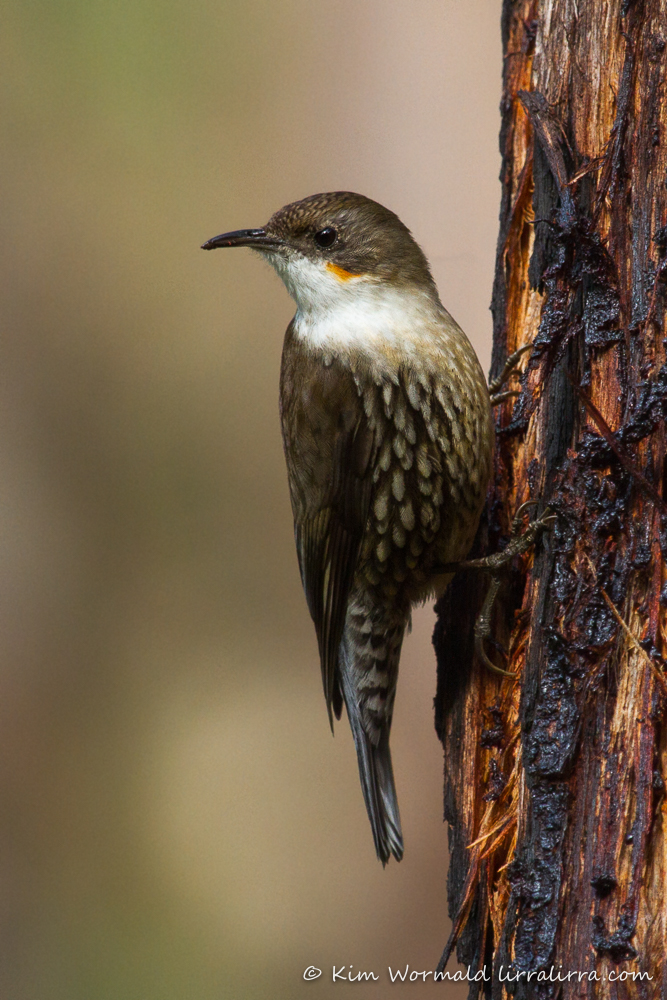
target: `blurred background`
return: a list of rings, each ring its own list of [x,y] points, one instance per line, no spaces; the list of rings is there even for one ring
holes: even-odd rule
[[[392,745],[406,844],[405,860],[383,869],[375,857],[346,719],[329,734],[314,636],[298,576],[277,411],[280,342],[294,308],[275,274],[248,251],[202,254],[200,243],[223,230],[260,226],[281,205],[318,191],[351,188],[395,209],[427,251],[445,304],[471,337],[487,370],[490,350],[490,300],[499,198],[500,4],[494,0],[201,0],[8,0],[2,15],[2,270],[0,540],[0,997],[4,1000],[199,1000],[386,995],[388,966],[433,970],[446,938],[446,828],[442,821],[442,753],[432,724],[435,683],[431,607],[418,612],[402,660]],[[377,984],[331,984],[332,965],[379,973]],[[443,986],[391,985],[392,997],[442,995]],[[310,964],[324,970],[318,981],[303,982]],[[444,986],[453,998],[466,995],[464,987]]]

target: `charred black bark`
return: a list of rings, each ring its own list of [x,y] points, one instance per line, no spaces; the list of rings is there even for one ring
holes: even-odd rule
[[[495,474],[480,551],[499,548],[519,503],[531,498],[558,511],[557,526],[510,576],[497,611],[497,637],[507,646],[516,681],[500,681],[476,664],[470,639],[483,584],[469,576],[455,579],[448,597],[438,605],[436,726],[446,751],[445,814],[451,828],[449,897],[459,960],[473,969],[494,964],[489,996],[500,997],[616,996],[609,972],[651,975],[623,996],[667,996],[666,953],[667,848],[662,810],[667,755],[664,726],[667,587],[663,570],[667,523],[664,489],[667,392],[664,328],[667,263],[667,0],[609,4],[598,0],[505,0],[503,8],[504,83],[501,138],[503,195],[493,300],[494,338],[492,374],[498,374],[508,353],[530,340],[535,344],[521,379],[521,395],[499,411]],[[570,980],[552,981],[559,967]]]

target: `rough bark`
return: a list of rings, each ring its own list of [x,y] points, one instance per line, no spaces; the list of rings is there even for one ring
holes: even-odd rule
[[[471,984],[471,992],[501,997],[667,997],[667,816],[665,804],[667,657],[663,557],[667,544],[665,463],[667,384],[664,332],[667,271],[667,0],[503,0],[502,199],[493,304],[494,344],[492,375],[499,371],[508,352],[533,341],[520,381],[520,396],[498,407],[495,474],[477,554],[503,547],[515,509],[529,498],[551,506],[559,517],[553,530],[513,566],[495,609],[494,637],[506,648],[514,680],[493,675],[475,660],[470,633],[486,582],[477,574],[459,574],[438,609],[436,725],[445,750],[445,814],[450,826],[449,896],[459,959],[474,972],[484,967],[491,982]]]

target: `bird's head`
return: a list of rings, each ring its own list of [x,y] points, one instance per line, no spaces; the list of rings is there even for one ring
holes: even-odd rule
[[[378,291],[382,286],[398,291],[419,291],[438,298],[425,255],[406,227],[394,213],[369,198],[350,192],[332,192],[314,195],[283,207],[262,228],[229,232],[213,238],[203,245],[204,249],[247,246],[261,253],[277,271],[302,312],[320,311],[342,302]]]

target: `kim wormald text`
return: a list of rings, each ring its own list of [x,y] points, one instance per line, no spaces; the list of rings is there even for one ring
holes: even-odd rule
[[[408,965],[403,969],[393,969],[389,966],[387,970],[389,978],[391,982],[399,981],[403,982],[428,981],[432,976],[435,981],[490,981],[490,977],[484,968],[473,973],[469,967],[465,972],[459,970],[454,973],[446,972],[438,972],[422,970],[412,970]],[[332,981],[377,981],[381,977],[373,972],[354,970],[353,966],[336,968],[335,964],[332,969]]]
[[[521,980],[540,982],[582,982],[651,980],[649,973],[630,970],[606,970],[603,974],[593,970],[580,971],[572,970],[568,971],[552,966],[547,969],[535,970],[522,970],[501,965],[497,972],[497,978],[502,982],[517,982]],[[387,967],[388,976],[391,982],[413,982],[444,981],[491,982],[492,976],[485,966],[473,972],[470,966],[465,970],[438,972],[412,969],[407,964],[403,969]],[[350,982],[379,981],[380,975],[372,971],[355,970],[353,966],[334,966],[332,968],[332,980]],[[304,979],[315,979],[321,977],[321,971],[311,965],[304,974]]]

